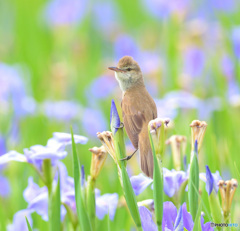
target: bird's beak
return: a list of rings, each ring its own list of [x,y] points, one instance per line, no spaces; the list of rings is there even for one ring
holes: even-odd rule
[[[123,72],[123,70],[119,68],[115,67],[109,67],[107,68],[116,72]]]

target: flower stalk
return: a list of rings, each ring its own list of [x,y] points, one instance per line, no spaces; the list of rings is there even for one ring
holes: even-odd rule
[[[169,123],[169,120],[165,120],[158,118],[157,119],[150,121],[148,126],[150,143],[151,145],[153,156],[154,167],[153,172],[153,195],[155,207],[155,214],[157,226],[159,231],[162,230],[163,205],[163,176],[162,161],[162,157],[164,153],[165,149],[165,131],[164,127]]]
[[[213,176],[208,166],[206,166],[206,180],[207,178],[206,185],[206,189],[208,193],[209,197],[208,196],[210,208],[213,220],[214,223],[218,223],[218,224],[222,223],[222,218],[221,209],[219,201],[217,194],[217,189],[216,184],[214,181],[214,180]],[[221,227],[217,227],[218,230],[221,230]]]
[[[86,200],[89,218],[91,223],[92,229],[94,231],[95,229],[96,212],[95,191],[95,186],[96,180],[104,164],[107,157],[107,152],[104,147],[104,146],[99,147],[101,148],[95,147],[94,147],[88,150],[92,153],[91,167],[90,172],[90,176],[88,176],[87,185],[87,200]]]
[[[193,150],[191,154],[190,169],[188,187],[188,195],[190,212],[194,221],[196,217],[198,209],[198,205],[199,189],[199,172],[198,155],[197,157],[198,149],[198,143],[196,139],[195,143],[195,147],[194,152]]]
[[[186,137],[184,136],[176,135],[172,135],[166,142],[166,144],[171,145],[172,154],[174,166],[177,171],[181,170],[181,167],[183,167],[183,162],[182,160],[186,150]]]
[[[125,198],[127,204],[132,217],[136,226],[139,231],[143,231],[142,230],[140,215],[135,195],[126,169],[126,161],[121,160],[126,157],[126,149],[125,145],[124,138],[123,126],[120,126],[121,124],[119,116],[117,110],[116,105],[112,99],[111,114],[111,125],[112,133],[108,132],[102,133],[98,133],[98,137],[106,149],[112,157],[117,165],[118,169],[119,178],[121,183]]]

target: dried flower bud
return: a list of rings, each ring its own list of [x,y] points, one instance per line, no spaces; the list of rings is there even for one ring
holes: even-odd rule
[[[195,142],[197,139],[198,148],[198,152],[200,151],[202,144],[205,132],[207,127],[207,123],[204,121],[195,120],[190,124],[191,130],[192,146],[192,150],[194,150]]]
[[[236,189],[238,185],[238,183],[236,179],[232,179],[227,181],[220,180],[218,184],[220,193],[222,200],[222,208],[224,215],[225,221],[227,221],[230,216],[231,205],[232,203],[233,197],[235,193]]]
[[[156,153],[159,154],[163,154],[165,149],[165,132],[164,134],[165,129],[168,125],[170,121],[169,119],[156,118],[156,119],[150,121],[148,125],[148,127],[150,134],[151,134],[155,149]],[[162,130],[162,125],[164,126]],[[162,132],[160,131],[164,131]]]
[[[89,149],[92,153],[92,158],[91,165],[90,174],[93,179],[96,179],[100,172],[104,164],[107,157],[107,152],[103,145],[100,147],[94,147]]]
[[[166,142],[166,144],[170,144],[171,146],[173,158],[174,165],[177,171],[181,169],[181,161],[184,154],[186,150],[186,137],[184,136],[176,135],[172,135]]]
[[[115,162],[116,164],[117,162],[117,160],[115,152],[114,142],[112,132],[106,131],[102,132],[98,132],[97,135],[97,136],[101,142],[107,152],[108,152]]]

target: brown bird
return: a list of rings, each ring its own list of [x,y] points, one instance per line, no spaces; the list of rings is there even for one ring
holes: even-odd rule
[[[121,103],[123,118],[124,126],[129,137],[132,143],[136,150],[133,154],[125,159],[130,159],[133,155],[139,148],[140,152],[140,158],[141,168],[144,173],[148,176],[152,178],[153,176],[153,159],[151,147],[149,138],[148,133],[148,124],[150,120],[157,118],[157,110],[156,105],[154,101],[148,92],[145,87],[143,78],[141,70],[138,64],[131,56],[125,56],[120,59],[117,67],[109,67],[109,69],[115,71],[115,76],[118,82],[123,93],[122,103]]]

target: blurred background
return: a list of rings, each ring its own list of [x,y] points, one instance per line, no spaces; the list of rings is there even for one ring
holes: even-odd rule
[[[76,134],[87,136],[90,141],[84,146],[77,146],[81,162],[85,166],[86,172],[89,173],[91,155],[88,149],[100,145],[95,132],[109,130],[109,123],[111,99],[114,99],[120,110],[121,93],[113,74],[107,67],[116,65],[119,59],[125,55],[131,55],[140,64],[147,88],[156,101],[159,117],[169,117],[174,123],[174,127],[168,131],[168,137],[172,134],[186,135],[188,139],[187,158],[189,163],[190,147],[190,130],[189,125],[193,119],[205,120],[208,124],[200,159],[200,171],[204,171],[207,163],[213,172],[219,170],[224,180],[238,177],[236,169],[240,167],[239,151],[240,147],[239,137],[240,121],[240,93],[239,89],[240,75],[240,3],[236,0],[206,0],[202,1],[178,0],[169,1],[165,0],[118,0],[114,1],[60,0],[43,1],[39,0],[4,1],[0,2],[0,155],[12,150],[22,153],[24,149],[36,144],[46,145],[53,132],[69,132],[71,125]],[[10,222],[15,212],[26,207],[22,194],[27,185],[27,178],[32,174],[38,179],[32,168],[23,164],[12,163],[0,169],[1,182],[0,187],[0,200],[1,228]],[[117,172],[112,161],[109,157],[96,185],[104,192],[117,192],[121,195],[121,188],[117,180]],[[129,161],[129,174],[139,174],[138,156]],[[169,161],[165,162],[165,167],[172,168],[171,152],[169,147],[166,151]],[[64,161],[68,168],[69,175],[72,175],[71,154]],[[45,221],[35,218],[38,227],[45,227]],[[116,219],[121,223],[122,216],[127,216],[126,212],[119,210],[123,215],[116,215]],[[132,152],[133,148],[126,136],[128,153]],[[232,204],[236,211],[240,211],[239,203]],[[239,196],[234,199],[239,201]]]

